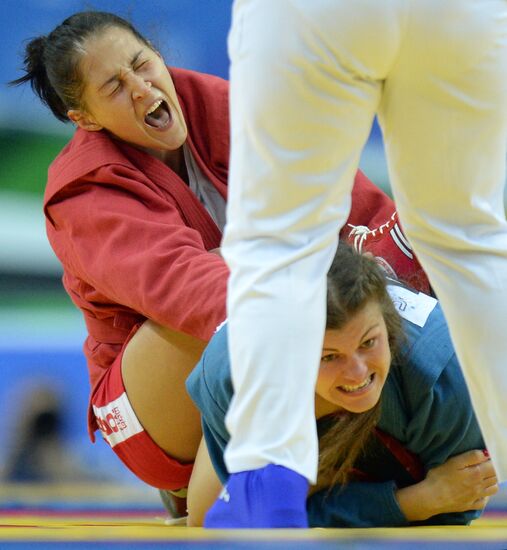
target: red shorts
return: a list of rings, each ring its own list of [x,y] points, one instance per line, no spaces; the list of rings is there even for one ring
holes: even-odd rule
[[[126,466],[141,480],[158,489],[175,490],[188,486],[193,464],[183,464],[166,454],[152,439],[144,429],[136,416],[127,396],[124,386],[121,373],[121,365],[122,353],[120,353],[106,373],[93,394],[91,401],[94,414],[103,437]]]

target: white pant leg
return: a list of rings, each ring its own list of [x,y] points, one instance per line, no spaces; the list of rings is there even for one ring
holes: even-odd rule
[[[361,20],[375,39],[371,42],[355,33],[356,15],[348,10],[349,3],[332,0],[267,0],[255,2],[239,1],[235,3],[230,41],[231,68],[231,143],[230,188],[223,254],[232,271],[228,291],[229,341],[235,394],[225,421],[232,437],[224,455],[230,473],[258,468],[270,463],[286,466],[315,482],[317,467],[317,442],[314,411],[314,391],[325,323],[326,275],[336,247],[337,234],[348,215],[353,177],[380,98],[381,80],[397,49],[399,34],[392,20],[395,9],[380,7],[385,3],[354,0],[362,9]],[[331,39],[342,21],[344,30],[337,31],[346,45],[351,44],[352,52],[343,47],[338,57]],[[378,26],[385,26],[379,40]]]
[[[504,207],[505,160],[507,137],[507,5],[505,1],[422,0],[414,4],[399,59],[386,81],[380,112],[395,199],[405,230],[441,301],[469,388],[476,413],[499,476],[507,480],[507,230]]]

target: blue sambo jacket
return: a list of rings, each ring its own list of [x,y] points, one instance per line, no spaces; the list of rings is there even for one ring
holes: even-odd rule
[[[382,412],[378,428],[399,442],[401,446],[417,456],[425,471],[443,463],[450,457],[472,449],[484,449],[484,443],[471,403],[466,385],[451,342],[446,323],[438,302],[432,298],[397,285],[389,285],[389,292],[402,317],[407,337],[398,361],[392,364],[382,395]],[[352,481],[343,487],[337,484],[331,491],[323,490],[309,497],[307,503],[310,525],[314,527],[360,527],[403,526],[409,524],[398,505],[395,495],[396,488],[407,484],[396,472],[392,473],[393,479],[385,479],[386,462],[378,458],[368,469],[379,473],[380,481]],[[215,333],[198,364],[187,380],[187,389],[201,412],[203,431],[212,462],[221,481],[225,483],[228,476],[222,455],[229,438],[224,419],[233,393],[227,342],[227,324]],[[466,524],[480,515],[478,511],[435,515],[424,524]]]

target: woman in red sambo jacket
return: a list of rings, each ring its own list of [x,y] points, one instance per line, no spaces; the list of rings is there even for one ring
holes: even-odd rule
[[[129,469],[147,483],[160,489],[175,490],[187,485],[201,434],[199,414],[184,389],[184,382],[216,328],[225,318],[225,299],[228,270],[220,256],[209,252],[219,247],[225,220],[229,148],[228,83],[216,77],[181,69],[167,68],[159,52],[127,22],[111,13],[85,12],[72,15],[48,35],[33,39],[26,48],[26,75],[13,83],[28,82],[60,121],[72,121],[77,127],[75,135],[50,166],[44,204],[49,240],[64,269],[63,283],[72,300],[83,313],[89,333],[84,348],[87,359],[91,385],[89,423],[91,438],[97,428]],[[388,219],[395,209],[391,200],[358,172],[355,182],[350,224],[373,227]],[[420,267],[411,259],[406,273],[416,272]]]

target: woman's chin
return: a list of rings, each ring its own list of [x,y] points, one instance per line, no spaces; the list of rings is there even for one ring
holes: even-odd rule
[[[371,391],[366,394],[356,396],[354,395],[346,395],[334,396],[332,403],[336,406],[349,412],[358,414],[366,412],[374,407],[378,402],[380,395],[378,392]]]

